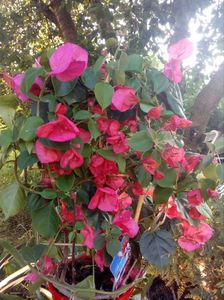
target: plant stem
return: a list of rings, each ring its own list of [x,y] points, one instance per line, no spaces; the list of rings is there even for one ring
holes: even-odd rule
[[[75,283],[75,277],[76,273],[75,266],[75,255],[76,239],[77,235],[76,233],[72,243],[72,281],[74,285]],[[73,202],[74,204],[73,213],[73,217],[74,221],[73,226],[75,229],[76,219],[76,202],[74,198]],[[72,199],[72,194],[70,196]]]
[[[36,116],[39,117],[40,115],[40,100],[37,100],[36,105]]]
[[[144,195],[140,195],[138,199],[138,201],[135,213],[134,220],[138,223],[140,215],[144,200]]]
[[[64,248],[64,256],[63,261],[64,265],[61,273],[60,278],[61,281],[65,281],[65,280],[67,269],[68,265],[67,267],[68,255],[68,249],[69,251],[67,244]],[[64,229],[64,234],[65,244],[69,243],[68,242],[68,234],[66,229]]]
[[[76,234],[75,237],[72,243],[72,281],[74,285],[75,283],[75,277],[76,273],[75,266],[75,255],[76,239]]]
[[[21,181],[18,174],[18,171],[17,158],[15,153],[14,169],[14,172],[15,178],[18,184],[25,190],[29,192],[35,193],[36,194],[40,194],[39,192],[35,191],[35,190],[28,187],[22,182]]]
[[[92,249],[91,253],[92,257],[92,267],[93,271],[92,269],[93,275],[92,274],[93,277],[93,285],[95,288],[95,268],[94,253]]]

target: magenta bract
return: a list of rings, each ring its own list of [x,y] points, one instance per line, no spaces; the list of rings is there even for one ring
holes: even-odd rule
[[[88,54],[86,50],[75,44],[69,43],[65,43],[57,48],[50,58],[49,62],[52,70],[49,74],[50,75],[55,77],[59,80],[63,82],[69,81],[73,80],[83,74],[87,67],[88,61]]]
[[[61,142],[69,141],[75,138],[79,135],[79,130],[77,126],[73,122],[63,115],[58,115],[58,119],[54,121],[51,121],[43,125],[42,125],[37,129],[36,134],[39,138],[47,138],[52,141]]]
[[[93,209],[97,208],[103,211],[107,212],[111,212],[116,210],[118,202],[118,197],[117,192],[110,188],[106,187],[102,188],[97,188],[95,195],[92,197],[88,205],[89,210],[90,209]]]
[[[4,74],[4,77],[3,77],[8,86],[13,89],[16,94],[17,97],[23,102],[27,102],[31,101],[28,96],[22,93],[21,91],[21,87],[24,76],[24,74],[20,74],[22,73],[18,74],[13,77],[9,76],[8,74]],[[30,93],[36,96],[39,96],[40,93],[44,83],[43,84],[43,80],[39,77],[36,77],[36,78],[30,90]]]
[[[43,163],[49,163],[56,162],[60,161],[62,154],[60,151],[55,149],[49,148],[44,145],[38,140],[35,143],[35,151],[40,162]]]
[[[171,45],[168,50],[169,55],[169,59],[173,59],[182,61],[183,60],[189,57],[193,54],[194,47],[192,42],[187,38],[185,38],[180,40],[176,43]]]
[[[133,238],[137,235],[139,228],[138,224],[135,221],[132,217],[132,212],[128,210],[125,210],[120,213],[116,214],[115,218],[113,220],[113,225],[115,225],[119,227],[122,231],[122,234],[126,234],[130,237]]]
[[[78,168],[83,165],[84,160],[81,154],[80,154],[74,149],[70,149],[66,151],[61,158],[60,165],[63,168],[67,168],[74,169]]]
[[[115,89],[115,91],[112,98],[112,104],[111,108],[119,111],[124,112],[135,107],[140,101],[135,95],[135,91],[133,87],[121,86],[117,86]]]
[[[212,236],[214,232],[214,231],[208,224],[204,223],[200,223],[198,227],[194,227],[187,222],[182,224],[183,230],[183,236],[182,236],[178,239],[178,243],[181,248],[188,252],[190,252],[202,247]]]

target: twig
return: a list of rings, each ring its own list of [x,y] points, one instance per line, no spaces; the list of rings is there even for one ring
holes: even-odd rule
[[[140,196],[139,196],[137,205],[134,218],[134,219],[137,223],[139,220],[140,215],[142,207],[144,202],[144,197],[146,196],[142,195]]]

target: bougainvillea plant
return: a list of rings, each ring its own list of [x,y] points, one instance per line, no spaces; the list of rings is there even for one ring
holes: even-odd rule
[[[8,127],[1,132],[0,141],[2,152],[2,164],[6,163],[9,156],[14,163],[16,181],[4,188],[1,193],[0,206],[7,219],[25,208],[31,216],[33,230],[37,238],[21,250],[22,259],[27,263],[37,263],[31,266],[31,272],[26,279],[32,281],[43,278],[69,290],[64,274],[67,270],[56,271],[59,262],[68,263],[68,256],[72,255],[72,267],[76,264],[75,257],[82,252],[92,256],[93,265],[102,272],[110,266],[116,256],[122,255],[122,247],[125,247],[124,239],[132,244],[128,259],[132,266],[129,270],[129,278],[135,272],[133,282],[144,273],[140,257],[146,262],[162,268],[169,264],[171,256],[175,254],[176,247],[181,247],[183,251],[189,252],[201,249],[213,234],[213,229],[208,224],[212,214],[206,201],[219,198],[216,187],[223,179],[223,167],[215,160],[216,148],[212,148],[208,156],[190,152],[185,148],[183,140],[183,130],[191,125],[191,121],[186,118],[183,111],[182,98],[178,84],[182,79],[181,61],[192,54],[193,48],[192,44],[187,38],[169,47],[169,59],[162,72],[150,67],[143,57],[136,54],[128,54],[119,46],[116,51],[103,51],[93,66],[88,63],[89,55],[86,50],[72,43],[66,43],[55,49],[48,50],[35,60],[35,65],[22,74],[12,76],[5,73],[3,77],[5,81],[15,94],[4,96],[0,99],[8,110],[2,116]],[[81,290],[69,289],[74,293],[79,293],[86,299],[91,299],[102,292],[94,290],[94,283],[89,285],[87,280],[80,287],[72,270],[72,281]],[[123,292],[127,279],[120,282],[118,293],[111,291],[107,295],[116,296]],[[130,299],[130,284],[129,293],[124,299]],[[31,252],[36,261],[30,260]],[[60,251],[51,251],[58,246]],[[13,106],[17,106],[16,112]]]

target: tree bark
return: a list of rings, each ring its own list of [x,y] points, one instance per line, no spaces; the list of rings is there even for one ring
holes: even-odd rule
[[[64,0],[53,0],[50,5],[49,7],[54,14],[56,18],[60,32],[65,42],[75,42],[77,38],[77,31],[74,23],[71,17],[71,14],[66,10],[65,3],[62,1]]]
[[[55,24],[58,29],[60,33],[60,34],[65,42],[75,42],[77,38],[77,31],[74,23],[70,14],[66,9],[66,8],[65,4],[63,0],[52,0],[50,4],[51,5],[47,5],[41,0],[32,0],[32,2],[36,8],[37,8],[39,13],[41,13],[50,21]]]
[[[219,69],[211,78],[209,82],[201,91],[198,95],[194,104],[191,110],[191,119],[193,123],[192,127],[186,131],[186,141],[187,145],[194,149],[199,141],[200,142],[205,131],[210,118],[211,114],[216,108],[219,102],[224,95],[224,64],[222,64]]]
[[[40,13],[41,13],[48,19],[58,27],[59,26],[56,18],[54,14],[48,6],[43,2],[41,1],[43,0],[32,0],[33,5],[37,8]]]

